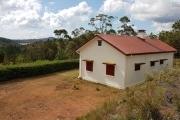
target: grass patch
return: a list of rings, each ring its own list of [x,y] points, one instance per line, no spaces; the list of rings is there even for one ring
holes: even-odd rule
[[[175,67],[172,69],[167,69],[158,73],[154,73],[154,74],[147,76],[146,82],[143,84],[139,85],[129,88],[126,89],[121,96],[111,101],[106,102],[103,106],[95,110],[88,113],[87,115],[77,118],[77,120],[173,120],[180,119],[180,92],[179,94],[180,86],[180,68],[179,66],[180,60],[176,60]]]

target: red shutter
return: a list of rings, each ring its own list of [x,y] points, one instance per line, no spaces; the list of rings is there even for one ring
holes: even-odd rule
[[[86,70],[89,71],[93,71],[93,61],[86,61]]]
[[[106,64],[106,75],[109,75],[114,76],[115,70],[115,65]]]

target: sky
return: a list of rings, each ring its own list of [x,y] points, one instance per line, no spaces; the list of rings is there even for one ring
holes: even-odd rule
[[[157,33],[162,30],[170,30],[173,23],[180,19],[180,0],[0,0],[0,37],[4,37],[12,39],[18,39],[41,38],[54,36],[53,31],[56,29],[61,29],[65,28],[69,33],[76,28],[83,27],[89,29],[93,29],[88,24],[89,19],[100,13],[116,16],[117,18],[116,22],[121,17],[126,15],[130,18],[135,30],[141,29],[145,29],[148,33],[152,32]],[[114,28],[118,28],[121,24],[117,22],[114,24]]]

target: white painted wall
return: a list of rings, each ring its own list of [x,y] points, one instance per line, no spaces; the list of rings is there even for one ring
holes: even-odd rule
[[[174,53],[160,53],[156,54],[152,54],[138,55],[127,56],[126,59],[127,57],[126,67],[127,65],[126,74],[125,87],[127,87],[143,82],[145,80],[145,76],[148,74],[152,73],[152,71],[155,71],[160,70],[167,67],[172,67],[173,65],[173,57]],[[151,67],[150,65],[150,61],[159,60],[161,59],[169,59],[165,61],[164,60],[164,64],[160,65],[160,62],[156,62],[155,65],[156,66]],[[147,64],[141,65],[141,67],[140,71],[135,71],[134,68],[134,64],[137,63],[141,63],[143,62]]]
[[[126,56],[118,51],[106,42],[102,41],[102,46],[98,46],[97,40],[101,40],[97,37],[96,38],[88,43],[88,45],[80,50],[80,66],[79,77],[81,77],[83,79],[107,85],[121,89],[124,89],[125,72],[126,62]],[[107,62],[116,63],[115,68],[115,76],[112,76],[106,75],[106,65],[102,63],[105,62]],[[86,59],[92,60],[94,61],[93,66],[93,72],[87,71],[86,70],[86,62],[81,60],[83,60]]]
[[[107,85],[117,88],[122,89],[136,84],[141,83],[145,80],[145,76],[148,74],[152,73],[152,71],[154,71],[162,69],[166,67],[172,67],[173,65],[173,57],[174,53],[164,53],[152,54],[136,55],[126,56],[107,43],[103,41],[102,42],[102,46],[98,46],[98,44],[97,40],[101,40],[97,37],[96,37],[87,44],[80,48],[80,58],[79,75],[82,79],[90,81]],[[115,76],[112,76],[106,75],[106,65],[102,62],[107,62],[116,63],[115,70]],[[82,60],[87,60],[93,60],[93,72],[87,71],[86,70],[86,62]],[[165,61],[163,65],[160,65],[160,62],[156,62],[154,67],[150,67],[150,61],[160,60],[161,59],[169,59]],[[141,65],[140,71],[136,71],[134,70],[135,66],[135,63],[147,63],[143,65]]]

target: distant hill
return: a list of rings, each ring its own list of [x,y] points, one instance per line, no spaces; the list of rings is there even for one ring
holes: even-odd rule
[[[30,44],[36,42],[42,41],[46,41],[56,39],[53,37],[44,38],[36,39],[18,39],[20,40],[15,39],[11,39],[0,37],[0,48],[8,46],[14,46],[25,45]]]
[[[19,45],[14,41],[6,38],[0,37],[0,47],[4,47],[8,45]]]
[[[53,37],[49,37],[47,38],[33,39],[26,39],[16,40],[12,40],[21,45],[25,45],[30,44],[36,42],[42,41],[46,41],[56,39]]]
[[[44,41],[56,39],[53,37],[44,38],[36,39],[11,39],[0,37],[0,47],[6,46],[9,45],[25,45],[30,44],[35,42]]]

